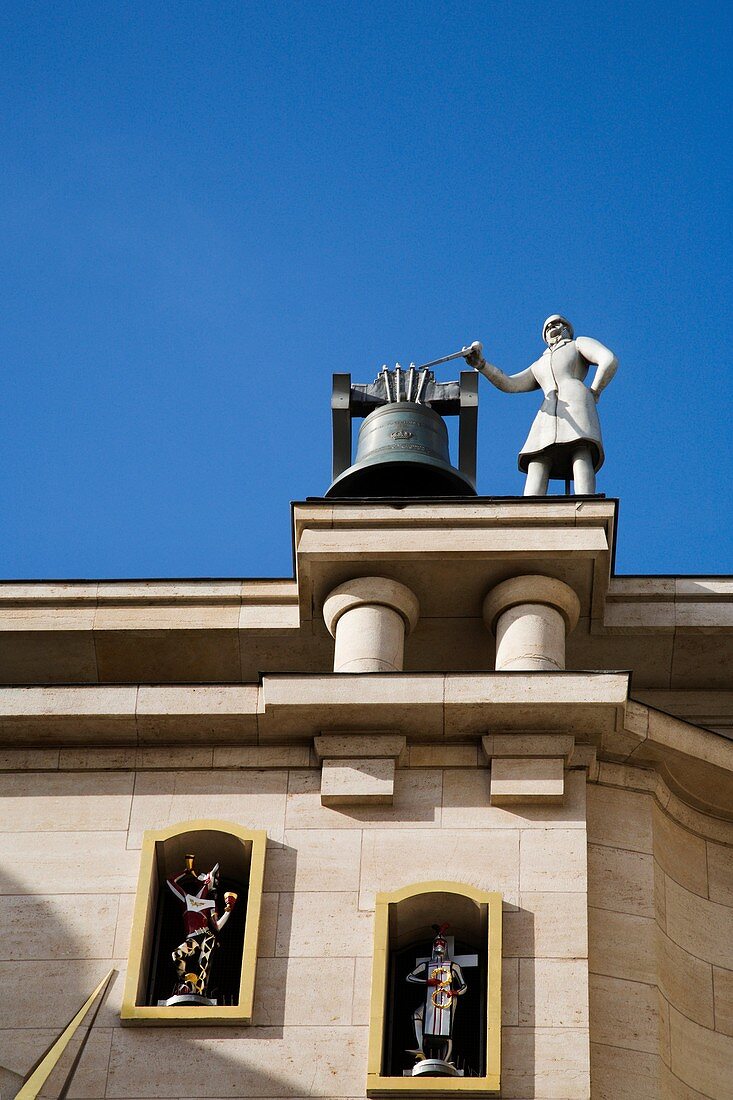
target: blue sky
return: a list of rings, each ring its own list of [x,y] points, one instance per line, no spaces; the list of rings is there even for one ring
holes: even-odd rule
[[[597,488],[621,500],[617,569],[626,573],[733,573],[731,506],[731,6],[720,3],[311,3],[6,3],[0,9],[3,162],[0,203],[4,263],[1,271],[0,576],[7,578],[290,575],[289,501],[325,491],[330,469],[330,375],[335,369],[369,381],[384,362],[423,362],[481,338],[493,363],[514,373],[538,356],[543,317],[557,310],[616,351],[621,366],[600,404],[607,458]],[[479,491],[489,496],[522,493],[515,458],[538,404],[537,395],[503,395],[481,380]]]

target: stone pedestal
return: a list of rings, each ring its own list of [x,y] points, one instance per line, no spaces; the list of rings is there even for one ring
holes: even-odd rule
[[[382,577],[359,577],[341,584],[329,594],[324,603],[323,612],[327,628],[335,639],[334,672],[352,673],[401,671],[403,667],[405,637],[416,625],[419,615],[418,600],[411,590],[399,582]]]
[[[578,621],[580,605],[577,595],[569,586],[555,578],[537,575],[524,575],[506,580],[491,590],[484,599],[483,616],[487,627],[495,633],[497,642],[495,667],[497,671],[513,670],[532,671],[564,670],[565,666],[565,646],[566,634],[573,630]]]

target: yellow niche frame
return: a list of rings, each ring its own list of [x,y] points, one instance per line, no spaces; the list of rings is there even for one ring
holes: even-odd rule
[[[500,1088],[501,1048],[502,904],[501,893],[483,891],[463,883],[435,880],[411,885],[390,893],[379,893],[376,898],[367,1081],[367,1097],[395,1097],[412,1094],[440,1097],[463,1093],[475,1097],[496,1095]],[[443,893],[464,897],[487,910],[487,938],[488,988],[486,1029],[486,1071],[483,1077],[427,1078],[384,1076],[382,1072],[384,1041],[384,1026],[388,976],[390,908],[410,898],[432,893]]]
[[[143,839],[126,979],[121,1010],[121,1022],[125,1025],[197,1025],[201,1026],[250,1024],[252,1018],[267,836],[266,831],[244,829],[231,822],[209,819],[198,819],[176,824],[165,829],[145,831]],[[157,844],[195,832],[222,833],[250,846],[249,882],[238,1000],[238,1005],[212,1006],[173,1006],[141,1005],[137,1004],[143,967],[148,965],[157,896]]]

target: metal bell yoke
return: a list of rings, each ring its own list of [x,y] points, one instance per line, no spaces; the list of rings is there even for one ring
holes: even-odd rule
[[[333,433],[333,481],[325,495],[330,498],[475,496],[476,442],[478,403],[477,374],[473,371],[462,371],[459,382],[437,383],[431,370],[411,367],[405,371],[397,364],[393,372],[384,367],[373,384],[352,384],[349,374],[335,374],[332,401]],[[452,465],[449,452],[449,438],[443,415],[459,415],[459,469]],[[351,420],[364,417],[359,433],[355,461],[351,465]]]

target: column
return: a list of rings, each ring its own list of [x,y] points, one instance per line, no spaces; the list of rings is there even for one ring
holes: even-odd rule
[[[341,584],[329,594],[324,603],[323,612],[326,626],[335,640],[334,671],[351,673],[401,671],[403,667],[405,638],[416,625],[419,615],[419,603],[414,593],[403,584],[384,577],[359,577]]]
[[[486,625],[497,637],[495,670],[563,670],[565,666],[565,648],[566,636],[577,624],[580,606],[576,593],[565,583],[555,578],[538,575],[526,575],[506,580],[491,590],[484,599],[483,614]]]

